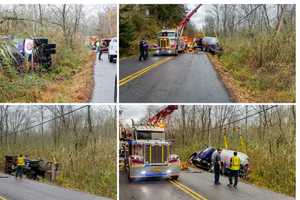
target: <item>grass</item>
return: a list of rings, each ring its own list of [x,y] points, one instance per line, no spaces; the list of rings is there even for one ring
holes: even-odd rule
[[[221,38],[221,42],[224,48],[224,54],[221,55],[218,60],[222,69],[216,70],[219,71],[227,72],[225,79],[231,79],[232,83],[228,88],[233,87],[232,90],[237,90],[248,91],[240,94],[238,93],[234,96],[242,96],[241,98],[237,98],[237,101],[248,102],[295,102],[295,37],[295,33],[281,33],[277,36],[259,34],[252,38],[243,37]]]
[[[4,67],[0,69],[0,102],[79,102],[88,102],[93,82],[92,66],[93,68],[94,55],[90,53],[86,47],[78,46],[72,49],[63,46],[57,49],[57,55],[53,56],[54,63],[51,70],[47,72],[27,72],[23,75],[19,75],[16,68],[12,64],[8,64]],[[74,80],[75,74],[76,76],[76,80]]]
[[[19,140],[23,142],[11,146],[7,148],[0,149],[0,168],[2,171],[4,164],[4,155],[9,154],[18,154],[21,152],[28,154],[32,158],[42,158],[48,160],[53,160],[54,157],[60,165],[58,176],[54,184],[65,187],[90,193],[115,199],[117,198],[116,156],[116,137],[109,133],[102,134],[97,136],[95,140],[89,139],[87,145],[81,145],[79,149],[74,145],[77,140],[69,134],[61,137],[61,142],[56,146],[52,143],[53,139],[48,136],[40,137],[42,136],[32,136],[29,138],[19,138]],[[82,136],[89,134],[86,130],[81,130],[78,134]],[[104,127],[95,127],[95,130],[105,130]]]

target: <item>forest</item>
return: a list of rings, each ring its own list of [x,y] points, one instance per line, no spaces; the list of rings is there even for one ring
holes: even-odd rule
[[[0,171],[4,170],[4,156],[21,154],[28,155],[32,159],[41,159],[51,161],[56,160],[59,165],[58,175],[53,183],[61,186],[91,193],[115,199],[117,198],[116,156],[116,142],[117,138],[116,125],[116,107],[112,106],[87,106],[55,105],[15,106],[11,105],[9,106],[0,106]]]
[[[218,148],[225,148],[224,135],[227,139],[228,149],[235,150],[246,153],[250,159],[251,171],[249,177],[245,181],[257,185],[261,187],[265,187],[277,192],[284,193],[291,196],[295,196],[296,186],[296,117],[295,106],[263,105],[254,106],[247,105],[243,106],[237,105],[218,105],[214,106],[206,105],[181,105],[178,110],[171,115],[165,122],[167,126],[166,130],[168,139],[174,142],[173,153],[180,155],[181,161],[186,162],[192,153],[203,149],[210,146]],[[145,117],[139,122],[146,122],[150,116],[152,116],[161,108],[158,106],[147,106]]]
[[[117,29],[116,24],[117,18],[116,5],[95,5],[95,6],[68,4],[54,5],[45,5],[38,4],[34,5],[0,5],[0,89],[1,91],[0,100],[2,102],[86,102],[89,100],[93,82],[93,63],[96,55],[88,48],[89,36],[110,37],[117,35]],[[30,62],[25,62],[24,66],[20,69],[12,58],[9,46],[14,42],[27,38],[35,38],[37,37],[48,38],[49,42],[56,44],[56,54],[52,54],[52,64],[50,69],[39,66],[32,66]]]
[[[210,35],[215,35],[219,38],[221,45],[224,49],[224,53],[219,58],[215,58],[217,69],[227,85],[233,92],[238,101],[257,102],[295,102],[295,90],[296,30],[296,5],[290,5],[282,4],[278,5],[254,4],[244,4],[242,5],[213,5],[206,11],[203,29],[204,33]]]

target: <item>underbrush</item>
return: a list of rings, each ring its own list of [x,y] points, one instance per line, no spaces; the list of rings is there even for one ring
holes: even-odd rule
[[[54,84],[58,81],[62,82],[63,81],[68,80],[74,75],[81,71],[89,55],[89,52],[87,48],[79,46],[73,49],[65,47],[61,47],[57,49],[57,54],[53,56],[53,63],[52,68],[48,71],[44,71],[26,72],[22,74],[19,74],[16,67],[9,63],[4,67],[0,69],[0,102],[36,102],[38,98],[40,98],[41,93],[45,88]],[[57,94],[53,94],[54,96]]]
[[[295,102],[295,33],[280,33],[279,35],[275,36],[264,34],[259,34],[252,37],[243,36],[228,38],[221,38],[221,43],[224,48],[224,54],[220,55],[220,59],[226,71],[230,72],[238,85],[243,88],[250,91],[256,102]]]
[[[109,136],[99,136],[95,139],[90,138],[87,144],[78,146],[74,140],[69,136],[62,138],[63,141],[59,144],[55,146],[52,141],[52,138],[47,136],[33,136],[24,143],[12,145],[5,150],[0,148],[0,170],[4,169],[4,155],[10,154],[12,155],[16,155],[20,153],[27,154],[33,159],[41,158],[46,160],[53,161],[54,157],[59,164],[59,172],[54,183],[61,186],[78,190],[115,199],[117,198],[117,188],[116,165],[116,137]],[[82,132],[81,135],[89,134],[87,132]]]

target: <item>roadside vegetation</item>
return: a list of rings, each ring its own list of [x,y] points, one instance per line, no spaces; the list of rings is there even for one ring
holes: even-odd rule
[[[222,78],[226,80],[230,79],[233,81],[227,85],[232,92],[236,101],[249,102],[295,102],[295,78],[296,42],[295,21],[296,5],[258,5],[251,4],[247,5],[213,5],[207,12],[205,18],[205,23],[203,30],[206,35],[217,35],[224,50],[223,54],[217,59],[220,63],[218,71],[224,72]]]
[[[117,198],[116,156],[116,124],[115,107],[111,106],[87,106],[79,110],[67,115],[62,115],[80,107],[78,106],[0,106],[0,171],[4,170],[4,156],[9,155],[28,154],[31,159],[41,159],[58,162],[59,166],[58,174],[53,184],[90,193],[115,199]],[[25,131],[21,131],[31,126],[59,116],[64,116],[50,122]],[[5,124],[7,118],[8,120],[8,126]],[[45,179],[40,181],[50,182]]]
[[[64,4],[60,5],[0,5],[0,102],[85,102],[89,101],[93,84],[93,63],[95,56],[93,52],[88,47],[90,35],[98,35],[105,37],[116,32],[116,30],[110,27],[115,26],[113,19],[115,17],[115,6],[100,6],[92,7],[80,5],[69,5]],[[49,39],[49,43],[56,43],[56,54],[52,54],[52,65],[48,70],[42,66],[36,66],[33,70],[27,56],[25,59],[25,63],[22,68],[13,60],[7,45],[14,46],[14,41],[34,37],[45,37]],[[78,95],[73,95],[73,92],[78,93]],[[94,16],[88,13],[96,13]],[[87,76],[78,75],[83,73]],[[74,81],[75,77],[78,81]]]
[[[167,139],[174,141],[172,152],[179,155],[182,162],[187,162],[192,153],[201,151],[210,146],[217,148],[225,148],[224,136],[227,136],[227,141],[228,149],[242,152],[247,154],[250,159],[250,173],[247,179],[241,180],[249,183],[291,196],[295,196],[296,190],[296,120],[295,106],[269,106],[265,105],[257,106],[209,106],[205,105],[193,106],[181,105],[179,110],[175,112],[166,120],[167,128]],[[158,106],[148,106],[145,118],[140,121],[146,122],[149,116],[153,116],[159,108]]]

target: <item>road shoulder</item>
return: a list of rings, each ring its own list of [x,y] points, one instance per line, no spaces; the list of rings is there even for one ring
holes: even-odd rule
[[[246,103],[255,102],[255,100],[251,97],[250,92],[245,89],[240,87],[236,81],[234,79],[231,74],[227,71],[226,70],[216,55],[212,55],[208,53],[207,52],[207,56],[211,63],[214,67],[219,77],[222,81],[224,85],[231,97],[234,102],[242,102]]]

